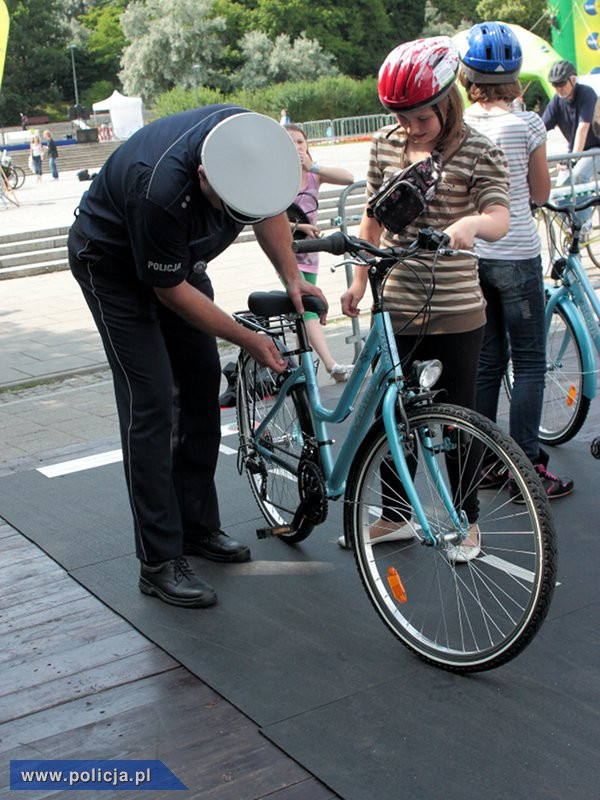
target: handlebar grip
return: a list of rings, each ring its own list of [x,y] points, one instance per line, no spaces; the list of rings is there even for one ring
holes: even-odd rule
[[[326,252],[335,255],[342,255],[346,252],[347,246],[347,240],[345,235],[341,232],[337,232],[328,236],[320,238],[309,238],[292,241],[292,250],[296,253]]]

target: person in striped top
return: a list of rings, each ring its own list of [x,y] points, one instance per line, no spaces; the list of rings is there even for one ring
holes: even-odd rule
[[[495,422],[503,376],[511,356],[514,379],[508,430],[535,466],[549,498],[563,497],[573,491],[573,480],[559,478],[547,470],[548,454],[539,447],[538,433],[542,409],[546,363],[545,358],[544,292],[540,240],[530,208],[530,198],[540,205],[547,200],[551,188],[546,155],[546,128],[540,117],[532,111],[513,112],[510,104],[522,91],[518,77],[522,61],[522,51],[517,37],[507,25],[497,22],[485,22],[473,26],[467,34],[465,49],[461,54],[460,78],[473,105],[467,111],[465,117],[469,124],[501,147],[508,158],[510,174],[510,228],[506,236],[495,242],[476,239],[481,284],[487,304],[487,320],[477,379],[476,409]],[[495,474],[493,468],[484,471],[484,483],[491,488],[502,485],[505,477]],[[522,497],[510,482],[509,489],[516,503]]]
[[[508,164],[501,149],[464,123],[462,100],[455,83],[458,66],[458,51],[450,38],[442,36],[401,44],[388,55],[379,72],[378,89],[382,104],[396,115],[399,124],[385,127],[373,135],[367,177],[367,199],[377,191],[384,181],[409,164],[423,160],[436,151],[442,155],[442,174],[434,198],[420,215],[400,233],[393,233],[364,212],[358,235],[376,244],[405,246],[414,240],[419,229],[429,226],[446,231],[453,249],[472,249],[475,237],[493,241],[507,233],[509,223]],[[436,257],[428,254],[412,262],[397,265],[386,277],[383,295],[394,325],[398,349],[403,362],[439,358],[445,367],[437,387],[445,390],[444,399],[473,409],[475,405],[475,382],[485,323],[485,303],[478,280],[476,257]],[[383,503],[382,516],[369,530],[374,543],[411,538],[410,521],[397,503]],[[474,492],[465,491],[464,511],[470,523],[469,537],[447,554],[455,561],[468,561],[479,555],[478,502]],[[367,284],[366,270],[356,269],[350,289],[342,296],[342,309],[348,316],[356,316]],[[402,488],[396,475],[381,475],[393,487],[389,494],[402,497]],[[463,481],[473,481],[473,475],[450,476],[458,496]]]

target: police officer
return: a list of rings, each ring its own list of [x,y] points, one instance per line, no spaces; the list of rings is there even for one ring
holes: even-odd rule
[[[245,224],[252,224],[258,241],[278,272],[297,311],[302,312],[302,295],[317,295],[327,308],[321,290],[301,278],[291,247],[290,228],[284,211],[298,193],[301,169],[296,150],[288,134],[275,120],[232,105],[214,105],[159,119],[134,134],[112,154],[83,197],[68,239],[70,267],[82,290],[102,338],[113,376],[127,485],[133,517],[136,551],[140,563],[139,590],[175,605],[190,607],[209,606],[217,600],[214,590],[196,574],[184,555],[193,555],[227,563],[249,560],[249,547],[228,537],[221,529],[214,478],[220,439],[218,336],[247,349],[258,362],[279,373],[286,365],[270,338],[245,329],[215,305],[206,265],[233,242]]]

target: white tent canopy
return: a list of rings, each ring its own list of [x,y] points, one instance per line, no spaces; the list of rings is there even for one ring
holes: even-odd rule
[[[120,139],[126,139],[143,126],[142,99],[138,97],[127,97],[115,90],[111,96],[103,100],[93,104],[93,109],[94,113],[105,112],[109,112],[111,117],[111,122],[115,138]]]

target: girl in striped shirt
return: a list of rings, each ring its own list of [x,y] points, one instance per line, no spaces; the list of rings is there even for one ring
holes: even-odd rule
[[[453,249],[472,249],[475,236],[492,242],[507,233],[509,223],[508,176],[507,162],[500,148],[464,124],[462,101],[455,82],[459,64],[457,50],[449,37],[434,37],[400,45],[389,54],[379,72],[378,92],[383,105],[395,113],[399,124],[380,129],[373,137],[367,179],[367,197],[376,192],[384,181],[409,164],[423,160],[436,151],[441,153],[443,164],[441,180],[426,210],[399,234],[383,228],[376,219],[363,215],[359,235],[375,244],[407,246],[421,228],[429,226],[446,231]],[[475,382],[485,322],[485,302],[478,282],[476,258],[459,256],[436,258],[434,283],[431,270],[434,254],[423,256],[409,266],[401,263],[389,272],[384,289],[384,300],[392,318],[402,363],[437,358],[443,362],[443,374],[436,387],[445,390],[444,399],[473,409],[475,405]],[[382,474],[382,484],[389,485],[394,502],[384,500],[381,517],[370,528],[372,542],[396,541],[414,536],[398,476]],[[450,475],[455,495],[465,497],[462,508],[470,524],[469,536],[461,544],[449,549],[447,555],[453,561],[469,561],[480,553],[477,494],[466,487],[474,475]],[[350,287],[342,298],[342,310],[349,316],[357,316],[368,278],[364,269],[357,269]]]
[[[506,236],[496,242],[476,241],[480,279],[487,306],[487,320],[477,379],[477,409],[495,422],[502,379],[511,357],[514,376],[509,425],[510,433],[534,464],[550,499],[565,496],[573,491],[573,480],[559,478],[547,470],[548,454],[539,447],[538,432],[542,409],[546,363],[545,354],[544,295],[540,240],[530,208],[530,198],[540,205],[547,200],[551,188],[546,155],[546,132],[544,124],[537,114],[525,111],[513,112],[511,104],[522,92],[518,77],[522,61],[522,52],[517,37],[507,25],[497,22],[485,22],[472,27],[467,34],[465,47],[461,55],[460,79],[472,104],[465,116],[470,125],[501,147],[508,158],[510,174],[510,229]],[[491,488],[504,485],[505,477],[495,474],[492,467],[484,472],[483,484]],[[521,501],[521,496],[510,481],[508,489],[515,503]]]

